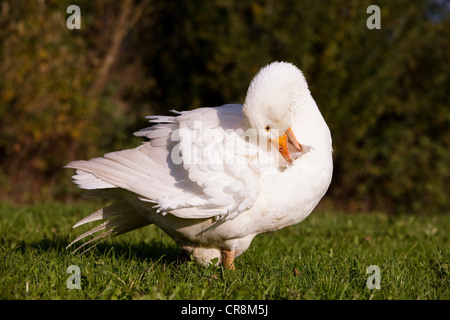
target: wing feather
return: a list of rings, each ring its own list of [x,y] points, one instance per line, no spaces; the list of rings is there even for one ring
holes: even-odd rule
[[[180,112],[174,116],[153,116],[148,118],[154,125],[136,132],[135,135],[147,137],[149,141],[134,149],[113,152],[89,161],[73,161],[65,167],[77,169],[74,181],[81,188],[89,190],[119,188],[133,192],[140,200],[156,203],[159,212],[170,213],[182,218],[207,218],[214,217],[230,219],[252,206],[259,193],[259,180],[251,159],[257,156],[257,150],[242,137],[236,134],[236,130],[245,130],[248,126],[244,123],[241,105],[235,104],[214,108],[202,108],[191,111]],[[229,144],[231,138],[236,145]],[[180,157],[174,161],[174,154]]]

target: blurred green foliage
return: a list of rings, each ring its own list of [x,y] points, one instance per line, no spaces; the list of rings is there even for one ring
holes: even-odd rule
[[[334,148],[335,172],[328,195],[333,205],[354,211],[419,212],[449,211],[450,119],[449,82],[450,68],[450,2],[441,0],[393,1],[348,1],[344,0],[264,1],[205,0],[193,1],[97,0],[99,1],[40,1],[0,1],[0,182],[2,198],[26,201],[48,198],[65,199],[73,194],[68,171],[61,168],[70,160],[98,156],[105,152],[138,145],[140,141],[132,136],[132,132],[146,125],[144,115],[166,113],[171,109],[183,110],[232,102],[243,102],[249,81],[262,66],[274,60],[291,61],[302,69],[309,83],[311,91],[332,131]],[[81,8],[82,30],[68,30],[66,7],[77,4]],[[375,3],[381,8],[381,30],[366,28],[367,7]]]

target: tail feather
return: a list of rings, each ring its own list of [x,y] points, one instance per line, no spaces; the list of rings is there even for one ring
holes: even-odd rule
[[[96,236],[88,241],[79,246],[79,247],[72,252],[72,254],[76,253],[76,252],[84,247],[88,246],[84,252],[83,250],[83,254],[97,245],[103,241],[101,241],[96,241],[101,239],[106,240],[107,238],[112,236],[113,230],[111,229],[101,234]],[[73,242],[67,246],[66,249],[70,247],[73,243]]]
[[[69,244],[66,248],[66,249],[73,245],[75,243],[82,239],[99,231],[106,229],[106,226],[107,222],[104,222],[99,225],[98,226],[91,229],[84,233],[79,236]],[[107,234],[103,233],[84,243],[77,249],[75,251],[96,240],[97,239],[104,237],[108,235],[113,231],[111,228],[110,230],[106,231],[109,233]],[[112,231],[110,232],[108,232],[108,231]]]
[[[95,236],[81,245],[73,252],[75,252],[88,245],[86,251],[93,247],[94,241],[98,244],[97,240],[101,240],[103,241],[107,239],[142,227],[151,224],[151,221],[150,221],[141,215],[128,203],[122,202],[100,209],[79,221],[72,227],[75,228],[87,223],[102,220],[106,220],[97,226],[80,235],[67,246],[66,249],[70,247],[79,241],[91,235]],[[96,235],[96,233],[102,231],[102,233]]]
[[[108,219],[129,214],[136,210],[126,203],[118,203],[98,210],[79,221],[72,227],[75,228],[84,224],[95,221],[100,220]]]

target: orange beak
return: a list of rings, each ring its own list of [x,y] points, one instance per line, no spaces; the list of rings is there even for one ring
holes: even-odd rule
[[[287,162],[292,162],[292,158],[290,153],[289,150],[289,144],[290,144],[294,147],[295,151],[301,152],[302,150],[302,146],[300,145],[290,127],[285,133],[285,134],[281,136],[277,139],[273,139],[274,143],[278,144],[278,149],[280,153]]]

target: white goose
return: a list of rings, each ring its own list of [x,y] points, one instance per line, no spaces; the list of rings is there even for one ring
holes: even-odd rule
[[[105,219],[103,223],[76,238],[69,246],[87,236],[103,231],[82,246],[101,238],[121,234],[151,224],[159,226],[202,265],[210,264],[214,258],[226,268],[234,269],[234,259],[246,250],[255,236],[261,233],[270,232],[299,223],[308,216],[328,189],[332,175],[332,142],[329,129],[311,95],[302,72],[292,64],[284,62],[274,62],[262,68],[250,83],[244,105],[230,104],[213,108],[200,108],[192,111],[178,112],[173,116],[151,116],[149,121],[155,124],[134,134],[150,138],[138,148],[109,153],[89,161],[72,161],[65,167],[77,169],[74,181],[80,188],[87,189],[87,197],[113,198],[114,204],[97,211],[75,224],[74,228],[88,222]]]

